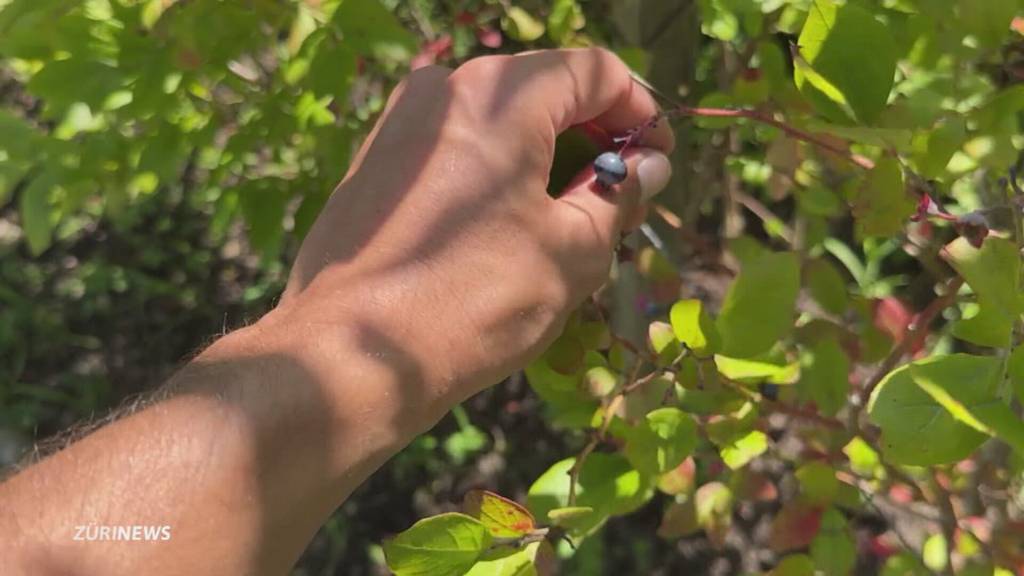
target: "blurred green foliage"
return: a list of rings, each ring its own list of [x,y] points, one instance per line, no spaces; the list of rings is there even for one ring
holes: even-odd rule
[[[208,338],[265,312],[280,291],[291,256],[382,108],[390,89],[410,68],[532,48],[601,45],[614,49],[636,71],[658,81],[668,64],[692,74],[660,90],[691,105],[751,114],[678,117],[677,183],[664,194],[659,217],[684,230],[664,251],[646,247],[616,271],[641,285],[634,313],[647,325],[651,358],[610,336],[603,310],[583,309],[548,353],[510,383],[474,399],[404,451],[324,526],[297,570],[299,574],[378,573],[387,559],[412,572],[435,561],[381,542],[426,515],[448,512],[468,489],[482,484],[530,505],[536,525],[564,530],[579,546],[527,544],[505,556],[488,548],[487,519],[448,514],[416,525],[398,544],[464,534],[466,550],[451,557],[460,570],[521,573],[556,552],[565,573],[727,572],[924,574],[956,562],[967,573],[992,575],[1024,564],[1020,538],[991,536],[1013,532],[1021,490],[1021,441],[1020,197],[1007,182],[1024,146],[1020,131],[1024,96],[1024,1],[1014,0],[0,0],[0,468],[15,461],[32,443],[156,384]],[[909,547],[893,536],[907,521],[883,515],[864,496],[894,498],[909,482],[922,485],[932,511],[942,486],[962,514],[991,522],[985,535],[929,538]],[[934,332],[901,348],[916,310],[923,309],[952,269],[967,283]],[[895,351],[934,356],[884,374],[862,424],[859,394],[877,364]],[[578,470],[579,502],[569,502],[569,471],[594,437],[603,442]],[[675,213],[684,190],[702,199],[693,213]],[[555,165],[554,188],[574,173]],[[642,366],[647,386],[627,392]],[[980,493],[1006,495],[1000,503],[979,502]],[[679,32],[692,19],[695,44]],[[809,413],[818,426],[795,426]]]

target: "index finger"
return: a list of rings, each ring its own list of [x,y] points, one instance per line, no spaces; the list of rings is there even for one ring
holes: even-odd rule
[[[649,122],[659,111],[657,104],[648,91],[633,80],[627,66],[609,50],[598,48],[535,51],[518,55],[509,60],[507,73],[520,83],[516,88],[516,96],[547,112],[556,133],[560,133],[571,126],[590,121],[612,135],[621,135],[628,130]],[[674,147],[674,134],[665,119],[644,130],[641,144],[668,152]]]

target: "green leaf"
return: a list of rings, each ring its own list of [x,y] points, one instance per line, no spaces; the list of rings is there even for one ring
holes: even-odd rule
[[[506,546],[493,549],[484,553],[480,559],[465,576],[537,576],[538,572],[535,566],[534,561],[542,542],[534,542],[522,549],[518,549]]]
[[[811,545],[811,555],[818,570],[825,574],[837,576],[842,576],[850,574],[856,564],[857,556],[857,547],[843,514],[834,508],[830,508],[823,514],[819,530]]]
[[[912,366],[911,373],[915,383],[957,420],[980,432],[1003,440],[1024,455],[1024,424],[997,394],[1001,374],[996,358],[964,355],[951,355],[946,361],[936,364],[924,364]],[[987,374],[984,369],[995,370],[995,374]],[[977,372],[969,372],[976,367]],[[992,368],[994,362],[998,367]]]
[[[977,130],[982,133],[989,132],[997,132],[1006,125],[1006,119],[1013,117],[1024,109],[1024,84],[1017,84],[1001,91],[992,96],[988,101],[973,112],[970,117],[973,122],[977,124]]]
[[[997,347],[1009,347],[1014,319],[1018,317],[1022,309],[1021,297],[1016,290],[1020,269],[1020,257],[1014,244],[1003,238],[989,235],[980,248],[975,248],[966,238],[960,237],[946,246],[941,254],[965,280],[977,295],[980,308],[979,314],[958,323],[955,334],[976,344]]]
[[[891,236],[899,233],[916,210],[916,202],[905,190],[902,168],[895,158],[885,157],[877,163],[854,193],[852,203],[853,213],[857,220],[857,228],[860,236]]]
[[[959,238],[946,246],[943,255],[979,296],[989,301],[1001,311],[1010,315],[1019,314],[1022,308],[1022,300],[1017,291],[1017,282],[1020,269],[1020,258],[1016,246],[1007,239],[989,235],[985,240],[980,249],[973,246],[964,238]]]
[[[721,339],[714,323],[706,311],[703,304],[700,300],[682,300],[675,303],[670,310],[670,318],[672,329],[677,339],[697,354],[706,355],[714,354],[721,346]]]
[[[725,298],[716,326],[724,342],[721,354],[736,358],[748,358],[767,351],[792,330],[795,303],[800,287],[799,259],[795,254],[786,252],[765,252],[758,257],[744,262],[739,275],[731,286]]]
[[[644,476],[623,457],[615,454],[593,453],[588,457],[581,470],[577,490],[577,506],[593,508],[593,513],[589,522],[579,528],[577,534],[587,534],[599,527],[610,516],[626,514],[636,509],[653,496],[653,479]],[[568,458],[553,465],[531,485],[528,494],[527,505],[536,517],[546,517],[551,510],[567,507],[570,481],[569,471],[575,462],[575,458]]]
[[[799,386],[802,396],[812,399],[823,414],[834,415],[846,404],[849,387],[850,361],[836,339],[831,337],[817,340],[803,356],[803,364]]]
[[[248,227],[248,236],[253,248],[262,253],[267,258],[272,257],[280,247],[284,227],[283,223],[288,197],[287,189],[281,180],[273,178],[244,182],[239,193],[240,205]]]
[[[796,470],[795,475],[799,483],[801,496],[809,503],[823,505],[831,504],[837,496],[839,489],[839,482],[836,477],[834,469],[826,463],[818,461],[810,461]]]
[[[815,572],[815,565],[812,559],[804,554],[793,554],[784,557],[774,569],[770,572],[770,576],[814,576]]]
[[[948,563],[948,545],[946,540],[942,534],[936,533],[927,538],[922,548],[922,558],[926,567],[936,573],[940,573],[944,571]]]
[[[986,435],[961,422],[914,381],[937,372],[971,404],[989,401],[994,395],[1000,364],[998,358],[951,355],[931,358],[901,367],[889,373],[875,389],[868,404],[868,411],[872,422],[882,428],[881,447],[886,459],[893,463],[920,466],[949,464],[966,458],[986,439]]]
[[[806,129],[813,132],[823,132],[856,143],[901,151],[911,150],[914,132],[908,129],[867,127],[859,126],[846,126],[817,121],[811,121],[806,124]]]
[[[552,343],[543,355],[551,369],[561,374],[570,375],[576,374],[583,366],[586,351],[579,338],[567,331],[560,336]]]
[[[800,373],[800,367],[798,363],[789,363],[773,359],[766,360],[754,359],[742,359],[732,358],[721,355],[715,355],[714,360],[719,373],[730,379],[746,383],[754,383],[765,381],[774,384],[790,384],[794,382]]]
[[[388,10],[379,0],[343,0],[333,15],[332,25],[341,30],[344,44],[361,54],[387,60],[406,60],[416,51],[416,41],[414,36],[402,26],[392,11]]]
[[[971,316],[966,315],[954,324],[952,333],[956,338],[982,346],[1001,348],[1008,347],[1011,341],[1013,326],[1013,318],[1001,313],[994,307],[987,304],[976,305],[977,312]]]
[[[850,466],[853,471],[859,475],[871,478],[876,476],[880,473],[881,461],[879,455],[866,441],[859,437],[854,437],[843,449],[843,450],[850,462]]]
[[[460,576],[468,571],[491,543],[492,538],[486,527],[479,521],[466,515],[455,513],[448,513],[419,520],[410,528],[385,543],[383,547],[388,567],[398,576]]]
[[[38,131],[27,121],[6,110],[0,109],[0,151],[5,152],[8,158],[4,162],[35,160],[41,143],[45,138],[42,133]]]
[[[689,415],[676,408],[668,407],[652,411],[634,428],[628,429],[625,455],[638,470],[653,475],[661,474],[678,466],[693,452],[697,441],[697,426],[695,420]]]
[[[502,538],[518,538],[530,533],[535,529],[533,516],[524,507],[513,501],[492,492],[481,490],[472,490],[465,495],[463,503],[463,512],[479,520],[487,528],[492,536]]]
[[[958,16],[957,23],[969,34],[975,37],[982,48],[995,49],[1001,45],[1010,33],[1010,24],[1019,9],[1016,0],[987,0],[980,2],[973,0],[958,0]]]
[[[94,110],[99,108],[110,94],[120,88],[123,80],[119,69],[101,62],[82,58],[71,58],[63,60],[51,60],[32,77],[28,84],[28,89],[46,101],[48,107],[53,107],[55,112],[62,111],[75,102],[84,102]]]
[[[889,557],[884,565],[880,576],[931,576],[935,574],[928,569],[912,554],[908,552],[904,552]]]
[[[21,222],[31,254],[37,256],[50,247],[53,225],[50,201],[52,190],[52,178],[45,175],[34,178],[21,193],[19,204]]]
[[[844,314],[849,303],[847,288],[847,282],[833,264],[823,259],[814,259],[805,264],[804,273],[807,287],[812,296],[825,311],[837,315]]]
[[[680,356],[683,351],[682,346],[675,334],[672,326],[666,323],[655,321],[650,324],[648,328],[648,342],[652,351],[657,355],[657,364],[660,366],[668,366]]]
[[[753,430],[746,434],[734,439],[730,442],[720,447],[720,455],[727,466],[734,470],[741,468],[766,451],[768,446],[767,437],[764,433],[758,430]]]
[[[1016,347],[1010,355],[1007,361],[1007,374],[1012,386],[1018,402],[1024,402],[1024,345]]]
[[[795,76],[797,87],[826,116],[839,121],[847,120],[844,109],[852,111],[856,120],[867,125],[874,122],[885,107],[893,84],[896,69],[897,51],[891,32],[869,12],[851,3],[839,5],[833,0],[814,0],[798,41],[800,56],[806,61],[807,67],[797,66]]]
[[[594,511],[592,507],[573,506],[553,509],[548,512],[548,517],[553,525],[576,531],[585,526],[590,522],[590,518]]]
[[[943,174],[951,158],[963,145],[967,138],[966,124],[961,117],[947,119],[934,129],[928,132],[921,132],[915,136],[913,145],[915,162],[920,175],[926,178],[936,178]]]
[[[343,42],[337,42],[331,36],[318,44],[316,52],[309,64],[309,70],[306,76],[306,83],[313,92],[319,96],[332,96],[337,104],[343,106],[347,103],[349,91],[358,74],[357,55],[353,48]]]
[[[546,404],[560,414],[582,419],[581,427],[589,425],[590,417],[599,406],[599,402],[580,387],[578,378],[572,375],[565,375],[557,372],[550,367],[545,359],[541,357],[528,365],[524,371],[531,388]]]
[[[517,6],[512,6],[507,9],[505,16],[501,20],[501,26],[508,36],[513,39],[522,42],[531,42],[540,38],[545,33],[545,25],[534,17],[528,12],[522,8]]]
[[[547,20],[547,28],[548,36],[556,43],[563,44],[570,39],[575,31],[583,28],[586,22],[581,8],[575,0],[554,0],[552,7]]]

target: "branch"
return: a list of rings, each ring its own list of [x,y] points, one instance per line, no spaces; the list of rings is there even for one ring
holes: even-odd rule
[[[576,494],[579,476],[587,458],[605,438],[613,418],[619,407],[625,400],[626,396],[665,374],[667,370],[676,365],[686,354],[685,349],[668,367],[655,370],[639,378],[640,369],[643,365],[643,361],[639,357],[628,382],[609,402],[604,412],[600,425],[592,431],[590,439],[581,451],[568,472],[570,483],[567,506],[574,506],[576,501]]]
[[[861,168],[868,170],[874,168],[874,162],[863,156],[852,153],[847,150],[810,133],[780,121],[771,116],[755,110],[680,106],[665,112],[665,117],[675,114],[687,116],[731,118],[742,118],[747,119],[777,128],[791,137],[811,144],[821,149],[831,153]]]
[[[942,484],[938,477],[938,471],[933,468],[931,483],[934,489],[938,507],[940,512],[942,534],[946,541],[946,566],[943,573],[950,576],[955,574],[953,566],[953,558],[952,554],[954,549],[956,532],[959,524],[952,502],[952,497]]]
[[[886,375],[894,369],[908,352],[911,346],[924,335],[935,318],[944,310],[955,302],[959,290],[964,283],[964,279],[958,276],[949,281],[946,286],[945,293],[931,301],[927,307],[920,313],[906,334],[882,362],[862,390],[859,397],[861,407],[865,406],[874,390]]]
[[[570,484],[567,505],[571,507],[576,505],[576,493],[580,473],[587,458],[604,438],[611,423],[613,417],[619,406],[624,401],[624,395],[620,391],[609,403],[602,418],[601,425],[591,433],[591,437],[578,456],[575,460],[568,474],[570,478]]]
[[[814,411],[801,408],[767,398],[760,394],[751,390],[746,386],[719,373],[718,380],[733,390],[773,412],[787,415],[795,418],[809,421],[833,429],[846,429],[845,424],[838,419],[826,416]]]
[[[775,215],[768,207],[752,196],[739,191],[733,191],[732,194],[734,200],[746,208],[755,215],[763,222],[766,229],[770,227],[774,224],[780,237],[790,245],[794,244],[795,235],[793,230],[780,218]]]

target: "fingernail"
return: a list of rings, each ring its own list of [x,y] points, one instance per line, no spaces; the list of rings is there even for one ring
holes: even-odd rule
[[[642,202],[646,202],[659,193],[665,188],[671,178],[672,170],[670,161],[665,155],[659,152],[652,152],[643,159],[637,166],[637,176],[640,188],[640,197]]]

